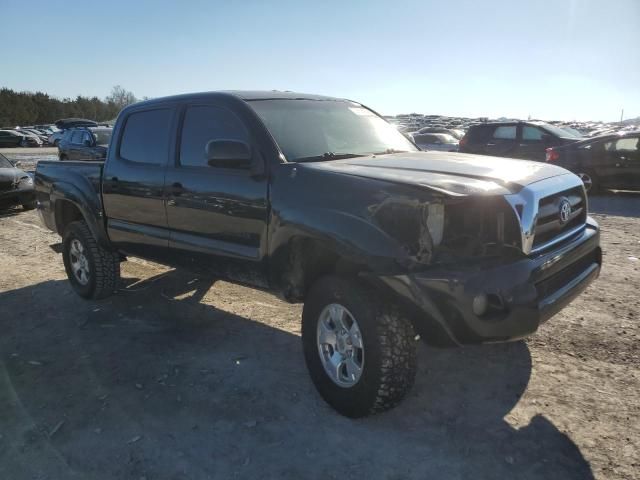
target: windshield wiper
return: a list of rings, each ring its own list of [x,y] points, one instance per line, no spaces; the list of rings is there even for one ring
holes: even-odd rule
[[[371,155],[379,155],[392,154],[401,153],[405,153],[408,151],[402,150],[398,150],[391,148],[389,148],[384,151],[380,152],[375,152]]]
[[[335,160],[353,158],[366,156],[365,154],[343,153],[326,152],[320,155],[305,157],[298,158],[293,161],[300,162],[311,162],[318,161]]]

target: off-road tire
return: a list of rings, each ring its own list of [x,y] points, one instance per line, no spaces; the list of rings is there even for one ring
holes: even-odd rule
[[[36,208],[36,202],[34,201],[30,201],[32,202],[29,202],[22,204],[23,209],[27,211],[30,210],[32,210]]]
[[[63,235],[63,260],[66,272],[70,282],[75,291],[81,296],[88,299],[102,299],[111,295],[116,291],[120,277],[120,257],[117,252],[106,249],[99,245],[84,221],[76,221],[70,223],[66,228]],[[71,268],[69,252],[72,239],[78,239],[84,248],[85,255],[88,261],[90,274],[88,283],[84,286],[77,280]]]
[[[353,280],[331,275],[323,277],[314,284],[306,297],[302,317],[302,337],[305,360],[311,377],[318,391],[325,401],[341,414],[353,418],[363,417],[390,409],[398,404],[413,386],[416,373],[416,343],[414,329],[409,320],[402,316],[396,307],[381,300],[378,292]],[[361,332],[364,349],[364,360],[362,373],[357,383],[350,387],[339,386],[327,375],[319,354],[317,336],[317,324],[321,313],[326,305],[337,303],[345,307],[357,321]]]

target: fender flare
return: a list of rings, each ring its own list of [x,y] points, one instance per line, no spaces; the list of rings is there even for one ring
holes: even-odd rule
[[[103,246],[107,248],[112,248],[103,225],[103,216],[100,201],[91,202],[87,197],[77,186],[67,182],[57,182],[52,185],[50,194],[50,198],[56,226],[59,234],[63,234],[59,226],[60,220],[58,210],[58,201],[68,202],[74,205],[79,211],[95,239]]]

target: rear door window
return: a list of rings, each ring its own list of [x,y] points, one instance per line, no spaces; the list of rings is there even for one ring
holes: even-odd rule
[[[71,138],[71,143],[74,144],[81,144],[84,133],[83,131],[73,131]]]
[[[517,128],[514,124],[513,126],[498,126],[495,130],[493,136],[494,139],[507,140],[516,140],[516,132]]]
[[[467,134],[468,141],[471,143],[482,143],[490,139],[495,128],[494,126],[486,125],[481,126],[476,126],[470,128]]]
[[[125,124],[121,139],[119,153],[121,158],[129,161],[154,165],[165,165],[169,155],[169,145],[173,108],[162,108],[136,112],[129,115]]]
[[[619,152],[636,152],[638,149],[639,137],[629,137],[620,139],[615,142],[615,150]]]
[[[534,141],[542,141],[543,131],[538,128],[533,126],[525,125],[522,130],[522,140],[531,142]]]

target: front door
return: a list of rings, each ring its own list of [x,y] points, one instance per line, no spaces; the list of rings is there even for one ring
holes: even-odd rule
[[[119,250],[138,256],[167,262],[169,233],[167,225],[164,191],[165,176],[168,160],[175,148],[174,124],[176,108],[172,106],[157,106],[132,111],[120,124],[118,131],[114,132],[114,139],[103,174],[103,200],[107,223],[107,229],[110,240]]]
[[[69,142],[68,149],[68,160],[82,160],[81,155],[82,143],[83,137],[85,132],[81,130],[74,130],[71,135]]]
[[[244,142],[251,146],[253,142],[246,127],[237,115],[226,107],[210,104],[192,104],[184,108],[175,164],[167,169],[166,188],[168,225],[171,231],[169,244],[172,257],[191,268],[202,270],[213,275],[257,286],[266,286],[266,269],[263,261],[266,250],[267,232],[267,179],[263,176],[258,178],[252,175],[248,165],[235,168],[212,166],[207,162],[206,147],[209,142],[215,140],[234,140]],[[254,161],[259,161],[258,154],[254,151]]]

